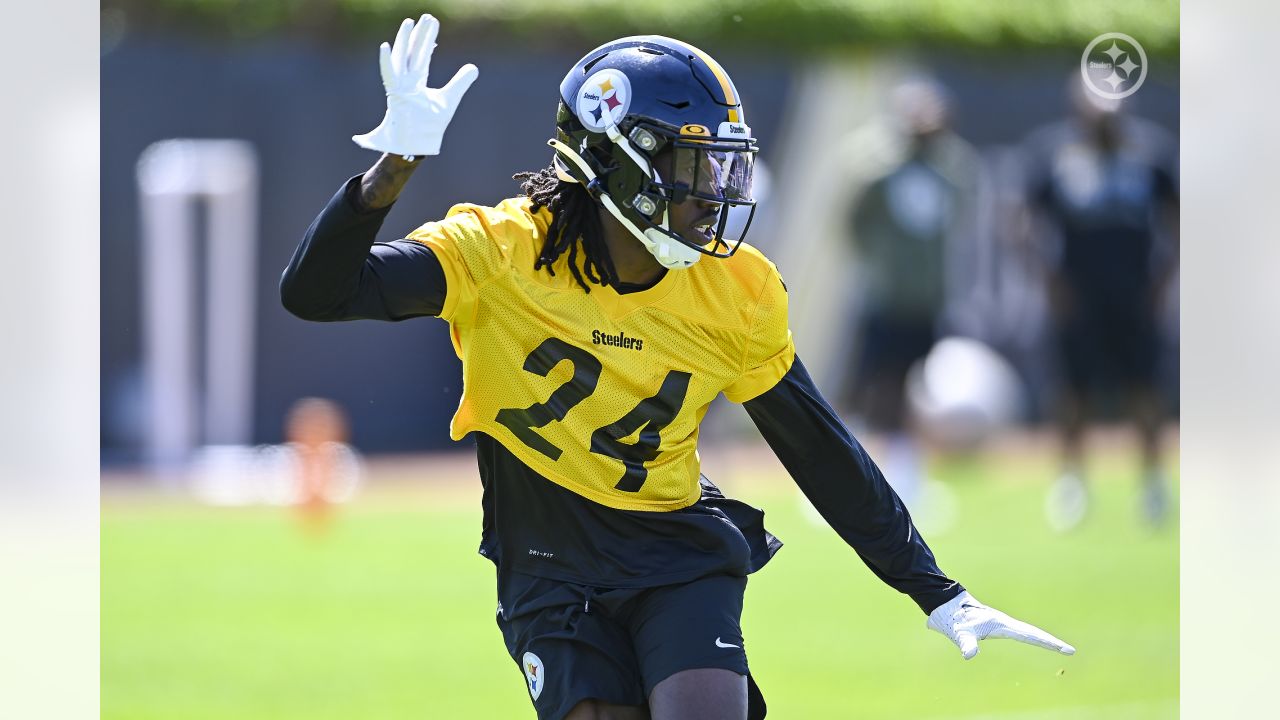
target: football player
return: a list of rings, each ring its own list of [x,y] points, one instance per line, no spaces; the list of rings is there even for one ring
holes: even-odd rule
[[[726,231],[730,209],[752,210],[751,180],[757,145],[735,86],[719,63],[692,45],[661,36],[628,37],[595,48],[572,68],[561,83],[550,167],[517,176],[523,193],[491,207],[463,203],[391,243],[374,242],[387,211],[424,156],[438,154],[445,129],[478,71],[467,64],[440,90],[425,85],[438,25],[428,14],[403,23],[393,44],[380,48],[388,110],[381,125],[354,141],[384,154],[368,171],[347,181],[310,226],[281,280],[282,301],[291,312],[308,320],[442,318],[463,365],[464,392],[450,429],[453,438],[474,437],[483,489],[482,553],[497,565],[497,620],[512,658],[522,671],[538,718],[736,719],[764,717],[764,701],[749,672],[740,622],[746,576],[766,564],[781,544],[764,529],[762,512],[725,496],[699,471],[698,425],[716,395],[742,404],[801,489],[878,577],[916,602],[937,629],[972,658],[982,637],[1009,637],[1070,655],[1070,645],[980,603],[940,570],[903,504],[818,392],[795,352],[788,327],[786,289],[773,263]]]
[[[1176,140],[1149,122],[1129,114],[1121,101],[1102,98],[1089,91],[1074,74],[1068,85],[1072,117],[1036,130],[1024,144],[1025,206],[1040,222],[1028,223],[1030,258],[1044,278],[1047,291],[1050,347],[1058,362],[1058,387],[1054,397],[1063,460],[1061,470],[1046,499],[1046,516],[1054,530],[1068,531],[1084,520],[1088,507],[1085,442],[1085,424],[1101,415],[1108,399],[1118,399],[1122,416],[1137,432],[1141,454],[1141,516],[1152,528],[1162,525],[1171,514],[1170,481],[1161,459],[1160,432],[1165,415],[1160,392],[1161,315],[1168,293],[1176,287],[1178,264],[1178,190]]]

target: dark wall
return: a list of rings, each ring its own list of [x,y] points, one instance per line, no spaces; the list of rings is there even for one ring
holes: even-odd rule
[[[296,398],[314,394],[338,400],[350,413],[355,444],[366,451],[398,451],[448,446],[447,426],[460,394],[460,366],[452,351],[445,324],[435,319],[318,324],[293,319],[278,303],[277,281],[299,238],[315,214],[345,179],[366,169],[377,156],[354,145],[348,137],[376,126],[384,108],[375,50],[357,52],[283,41],[259,45],[217,46],[185,38],[130,37],[103,56],[101,64],[102,295],[101,300],[102,454],[105,463],[137,460],[144,426],[142,404],[138,196],[133,168],[147,145],[165,138],[239,138],[252,142],[260,155],[260,253],[255,285],[258,296],[255,407],[255,441],[278,442],[284,413]],[[384,238],[396,237],[425,221],[441,217],[455,202],[493,203],[516,192],[511,173],[546,166],[559,80],[587,48],[569,48],[558,54],[498,46],[454,51],[444,42],[433,59],[432,85],[442,85],[463,62],[475,62],[482,72],[451,123],[441,155],[428,161],[405,191],[384,226]],[[753,128],[765,138],[777,132],[789,75],[782,65],[726,56],[718,58],[730,69],[752,110]]]

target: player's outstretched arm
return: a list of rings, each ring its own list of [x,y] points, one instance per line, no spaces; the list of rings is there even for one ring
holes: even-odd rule
[[[438,22],[430,15],[404,20],[392,46],[383,42],[378,60],[388,104],[382,123],[371,132],[352,137],[359,146],[385,153],[365,174],[346,183],[313,221],[282,277],[280,287],[282,303],[290,312],[304,319],[318,321],[361,319],[397,320],[440,313],[445,299],[445,276],[437,259],[424,244],[408,241],[374,244],[386,214],[425,155],[439,154],[444,133],[462,97],[479,73],[473,65],[464,65],[444,88],[427,88],[430,59],[438,32]]]
[[[369,173],[349,179],[329,201],[308,228],[281,278],[280,290],[282,305],[298,318],[314,321],[369,319],[394,321],[415,317],[440,315],[446,296],[446,281],[440,262],[424,244],[408,239],[376,244],[375,239],[392,205],[371,209],[363,206],[360,196],[376,166]]]
[[[909,512],[860,443],[854,438],[814,384],[798,355],[785,375],[767,391],[742,404],[784,467],[822,516],[882,581],[909,596],[927,613],[961,593],[965,589],[941,572],[932,552],[913,525]]]
[[[417,21],[407,18],[402,22],[393,44],[382,42],[379,52],[379,66],[387,103],[384,118],[377,128],[365,134],[353,136],[352,140],[362,147],[385,153],[362,178],[357,203],[364,209],[382,209],[393,203],[424,156],[439,154],[444,133],[465,93],[478,76],[478,69],[472,64],[465,64],[442,89],[427,87],[431,57],[436,45],[440,23],[432,16],[424,13]]]
[[[977,653],[977,641],[988,637],[1014,639],[1068,654],[1075,652],[1072,647],[1045,632],[977,602],[962,586],[949,578],[939,569],[932,552],[915,528],[904,504],[886,481],[878,467],[822,397],[798,356],[794,358],[789,372],[770,389],[743,404],[746,410],[783,465],[818,511],[881,580],[911,597],[929,617],[927,626],[942,633],[958,645],[967,660]]]

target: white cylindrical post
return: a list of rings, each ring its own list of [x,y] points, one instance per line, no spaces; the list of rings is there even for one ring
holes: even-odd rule
[[[252,145],[238,140],[165,140],[148,147],[139,160],[137,170],[142,217],[144,354],[148,417],[145,453],[149,463],[164,466],[185,462],[199,443],[246,444],[252,436],[253,364],[256,294],[257,161]],[[206,202],[207,229],[203,236],[208,243],[207,264],[199,262],[196,202]],[[206,267],[207,310],[203,318],[204,333],[198,333],[197,291],[200,286],[196,267]],[[203,343],[204,378],[199,377],[197,359]]]

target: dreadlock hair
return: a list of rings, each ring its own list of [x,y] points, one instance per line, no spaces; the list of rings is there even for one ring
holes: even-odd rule
[[[536,171],[516,173],[512,179],[519,181],[522,192],[533,201],[532,210],[536,211],[544,207],[548,208],[552,216],[545,241],[534,266],[535,271],[545,266],[553,276],[552,266],[561,255],[568,251],[568,265],[576,281],[586,292],[590,292],[589,281],[598,285],[618,285],[618,276],[606,244],[596,202],[581,184],[560,180],[553,166]],[[580,269],[578,259],[579,247],[585,256]]]

